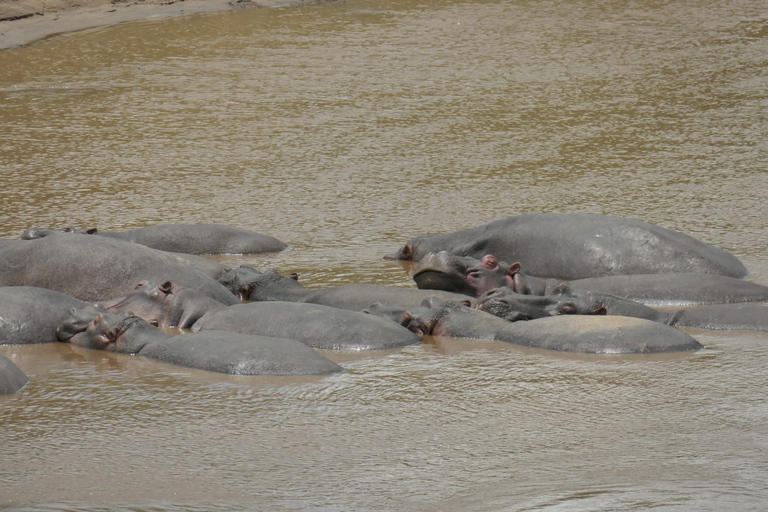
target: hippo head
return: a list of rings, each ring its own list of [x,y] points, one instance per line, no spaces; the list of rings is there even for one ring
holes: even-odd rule
[[[73,309],[69,317],[63,320],[57,327],[56,331],[58,340],[87,348],[123,353],[137,353],[146,343],[133,341],[126,334],[133,326],[142,324],[154,328],[130,312],[116,313],[110,313],[90,305],[80,309]]]
[[[70,226],[67,226],[59,230],[49,229],[30,228],[24,231],[21,236],[21,239],[26,240],[30,240],[63,233],[74,234],[97,234],[97,228],[74,228]]]
[[[239,267],[228,271],[218,278],[219,282],[226,287],[241,300],[258,301],[272,300],[269,289],[292,290],[302,291],[306,289],[298,281],[298,276],[295,272],[286,277],[280,274],[274,269],[269,269],[262,273],[247,265],[243,265]]]
[[[157,286],[151,286],[146,280],[138,283],[132,292],[122,298],[111,301],[100,303],[101,307],[112,313],[130,311],[151,324],[159,327],[188,329],[202,316],[207,312],[220,306],[218,302],[195,290],[166,281]]]
[[[521,265],[517,262],[510,264],[500,261],[494,256],[489,254],[480,259],[464,256],[459,256],[446,251],[426,254],[416,266],[413,273],[413,278],[419,289],[434,289],[462,293],[474,297],[478,297],[489,290],[504,286],[508,287],[520,294],[535,293],[543,286],[534,278],[530,278],[521,272]]]
[[[602,315],[606,314],[606,309],[600,305],[588,303],[575,294],[565,285],[560,285],[550,295],[530,295],[520,294],[507,287],[501,287],[487,292],[478,299],[475,308],[512,322],[523,320],[529,320],[567,314]]]

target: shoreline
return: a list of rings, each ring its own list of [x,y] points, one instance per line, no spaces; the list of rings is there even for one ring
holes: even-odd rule
[[[240,10],[252,8],[265,8],[304,5],[319,3],[318,0],[142,0],[138,2],[122,0],[0,0],[0,51],[24,46],[53,35],[139,20],[203,13]]]

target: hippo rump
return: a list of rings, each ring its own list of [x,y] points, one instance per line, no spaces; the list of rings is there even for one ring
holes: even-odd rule
[[[238,299],[218,282],[185,259],[141,245],[105,237],[75,234],[66,236],[51,236],[11,245],[0,251],[0,286],[31,286],[52,289],[85,301],[100,301],[122,296],[130,292],[139,281],[146,280],[158,282],[171,280],[197,290],[222,303],[229,305],[239,303]]]
[[[407,306],[416,306],[428,298],[435,297],[442,300],[460,302],[471,302],[470,298],[461,294],[436,290],[420,290],[379,285],[347,285],[309,290],[299,283],[297,275],[283,276],[274,269],[268,269],[264,272],[260,272],[246,264],[226,272],[219,278],[219,282],[242,300],[257,301],[271,301],[300,302],[317,304],[360,312],[372,304],[379,303]]]
[[[734,255],[684,234],[637,220],[605,215],[584,214],[534,213],[502,219],[477,227],[449,233],[415,237],[397,252],[385,258],[418,261],[426,254],[444,250],[457,255],[478,258],[491,253],[503,261],[520,262],[530,275],[569,280],[614,275],[696,272],[717,274],[739,278],[747,275],[747,269]]]
[[[419,337],[397,324],[357,312],[315,304],[292,302],[258,302],[229,306],[225,306],[194,290],[166,282],[154,287],[144,282],[124,298],[99,304],[112,313],[129,311],[154,325],[199,331],[206,330],[219,330],[297,340],[314,348],[337,350],[364,350],[389,349],[419,343]]]
[[[94,228],[78,229],[68,227],[58,230],[31,228],[23,232],[21,238],[27,240],[39,238],[60,233],[94,234],[140,244],[156,249],[172,252],[192,254],[249,254],[277,252],[286,249],[286,244],[273,237],[237,227],[215,224],[159,224],[151,226],[125,231],[101,232]]]
[[[697,273],[680,273],[676,274],[648,274],[609,276],[569,281],[569,287],[605,293],[650,305],[694,305],[724,303],[753,302],[768,300],[768,287],[741,279],[713,274]],[[561,283],[553,279],[546,280],[526,275],[519,262],[511,263],[500,261],[493,255],[488,254],[479,259],[466,256],[458,256],[445,251],[425,255],[413,268],[413,278],[420,289],[432,289],[463,293],[475,298],[492,289],[504,286],[518,293],[540,295],[547,294]]]
[[[60,321],[68,315],[73,308],[80,308],[86,305],[83,301],[56,291],[42,288],[21,286],[0,287],[0,344],[28,344],[52,342],[57,342],[55,330]]]
[[[530,347],[561,351],[603,354],[617,354],[648,353],[697,350],[703,347],[693,338],[680,330],[649,320],[619,316],[591,315],[560,315],[519,322],[509,322],[477,309],[472,309],[459,304],[436,301],[425,301],[425,305],[404,311],[400,322],[415,332],[438,336],[501,341]]]
[[[75,311],[59,325],[57,332],[61,341],[88,348],[147,357],[166,363],[214,372],[241,375],[321,375],[342,371],[341,367],[306,345],[294,340],[257,336],[221,331],[210,331],[172,336],[162,332],[156,327],[130,313],[113,314],[99,311],[91,305],[82,310]]]
[[[29,380],[25,373],[6,357],[0,354],[0,395],[6,395],[16,393],[26,385],[29,381]]]

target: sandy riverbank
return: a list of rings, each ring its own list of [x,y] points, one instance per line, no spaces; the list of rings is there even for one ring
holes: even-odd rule
[[[95,27],[157,17],[175,16],[189,14],[251,8],[318,3],[318,0],[137,0],[0,0],[0,49],[7,49],[25,45],[54,34],[76,31]]]

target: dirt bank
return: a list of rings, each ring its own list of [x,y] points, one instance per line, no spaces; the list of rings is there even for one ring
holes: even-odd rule
[[[150,18],[239,9],[318,3],[318,0],[127,0],[0,0],[0,50],[21,46],[54,34],[69,32],[107,25]]]

